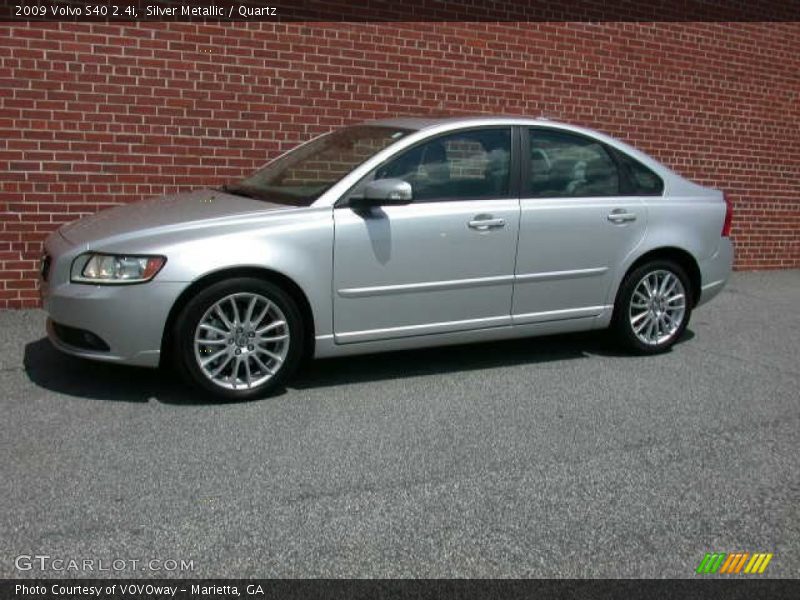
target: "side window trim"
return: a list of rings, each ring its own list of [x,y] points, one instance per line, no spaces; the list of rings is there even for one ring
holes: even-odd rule
[[[385,166],[404,154],[438,139],[462,133],[485,130],[499,130],[503,129],[509,132],[510,159],[509,166],[509,181],[508,190],[506,194],[489,197],[465,198],[461,200],[453,200],[429,199],[411,202],[415,204],[454,201],[471,201],[519,199],[521,190],[522,155],[520,148],[521,127],[514,125],[479,125],[456,129],[429,136],[394,154],[375,167],[366,175],[346,191],[334,204],[334,208],[344,208],[349,206],[349,199],[354,190],[373,178],[376,172]]]
[[[522,195],[523,185],[523,174],[526,155],[524,151],[524,126],[514,124],[511,128],[511,156],[510,169],[509,198],[520,200]]]

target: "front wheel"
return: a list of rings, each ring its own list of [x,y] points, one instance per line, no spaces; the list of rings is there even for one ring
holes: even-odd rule
[[[677,341],[686,329],[691,313],[693,302],[688,278],[684,270],[676,263],[666,260],[660,260],[641,265],[627,275],[621,286],[615,307],[612,326],[621,342],[630,349],[643,354],[653,354],[665,351]]]
[[[219,397],[230,400],[244,400],[263,396],[276,389],[296,367],[303,352],[303,331],[300,313],[293,299],[279,287],[269,282],[251,278],[237,278],[216,283],[203,290],[188,303],[177,320],[175,334],[178,366],[185,378],[198,387]]]

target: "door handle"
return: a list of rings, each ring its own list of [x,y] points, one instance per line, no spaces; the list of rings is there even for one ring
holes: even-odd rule
[[[501,228],[505,226],[505,221],[501,218],[476,218],[468,222],[468,227],[476,230],[483,231],[496,228]]]
[[[627,212],[625,209],[614,209],[607,217],[608,221],[617,224],[636,221],[637,215],[634,213]]]

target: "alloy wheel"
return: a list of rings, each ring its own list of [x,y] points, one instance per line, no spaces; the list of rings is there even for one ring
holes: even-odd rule
[[[286,316],[278,306],[263,295],[243,292],[227,295],[213,304],[199,321],[194,333],[194,355],[201,372],[215,385],[231,390],[238,390],[261,386],[278,373],[286,360],[291,340]]]
[[[671,340],[680,329],[686,314],[686,292],[680,279],[671,271],[660,269],[647,273],[637,284],[631,296],[628,316],[632,330],[637,338],[643,343],[649,346],[659,346]]]

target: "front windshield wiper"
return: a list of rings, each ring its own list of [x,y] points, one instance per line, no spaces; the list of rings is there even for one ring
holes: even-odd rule
[[[253,191],[246,188],[240,186],[224,184],[217,190],[230,194],[255,199],[265,200],[266,198],[261,197]]]
[[[223,192],[263,201],[275,203],[284,203],[298,206],[303,205],[296,197],[273,190],[263,190],[246,186],[236,185],[238,184],[229,185],[225,184],[218,189]]]
[[[306,206],[310,204],[309,199],[296,196],[275,188],[261,190],[256,188],[234,184],[226,184],[217,189],[226,193],[279,204],[286,204],[294,206]]]

